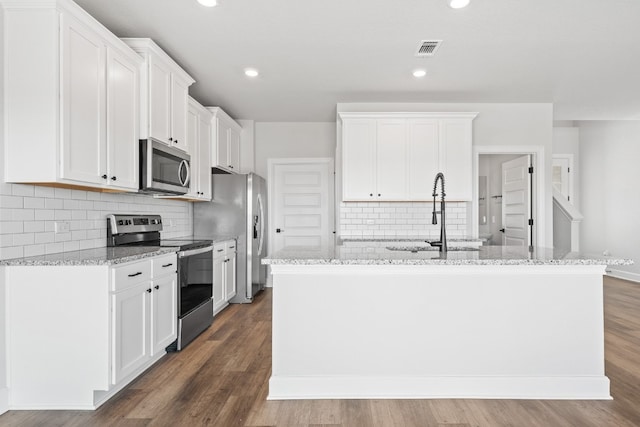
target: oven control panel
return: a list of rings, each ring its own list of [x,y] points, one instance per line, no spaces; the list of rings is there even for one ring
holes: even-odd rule
[[[136,215],[114,214],[107,215],[108,229],[110,230],[110,234],[114,235],[155,231],[160,231],[163,229],[161,215]]]

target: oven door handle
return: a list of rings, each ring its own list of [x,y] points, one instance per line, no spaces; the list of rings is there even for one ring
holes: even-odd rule
[[[179,258],[183,258],[189,256],[196,255],[208,252],[212,252],[213,250],[213,246],[207,246],[207,247],[189,250],[181,251],[177,252],[177,254]]]

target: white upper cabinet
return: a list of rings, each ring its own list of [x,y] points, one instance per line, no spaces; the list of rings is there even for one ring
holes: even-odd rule
[[[406,124],[404,120],[394,119],[383,119],[377,121],[376,160],[376,187],[374,196],[378,200],[407,200],[407,175],[406,160],[407,152],[406,148],[407,144],[406,139]]]
[[[143,59],[74,3],[65,1],[55,2],[5,2],[0,0],[0,5],[4,8],[5,56],[3,63],[5,80],[6,139],[4,155],[6,159],[5,178],[6,182],[37,183],[120,191],[138,191],[138,127],[139,71]]]
[[[138,143],[139,123],[139,64],[128,61],[127,57],[118,51],[108,50],[107,55],[107,161],[109,174],[108,179],[111,184],[134,190],[138,189],[139,147]]]
[[[214,138],[212,145],[212,166],[226,171],[232,173],[240,173],[240,144],[242,127],[219,107],[209,107],[208,110],[213,114],[212,127],[212,134]]]
[[[195,82],[188,74],[151,39],[145,38],[123,38],[122,40],[144,58],[145,63],[143,67],[141,83],[140,126],[141,139],[152,138],[186,151],[188,150],[187,133],[188,87]]]
[[[191,154],[191,183],[188,198],[194,200],[211,200],[211,124],[212,116],[209,111],[192,98],[189,98],[188,121],[187,137],[189,144],[189,150]]]
[[[477,113],[341,113],[342,127],[342,176],[343,180],[342,197],[343,201],[424,201],[431,200],[435,175],[439,172],[445,173],[447,201],[470,201],[472,190],[472,121]]]
[[[343,120],[342,158],[343,164],[343,200],[374,200],[376,155],[375,147],[376,135],[376,121],[372,119],[356,119]]]

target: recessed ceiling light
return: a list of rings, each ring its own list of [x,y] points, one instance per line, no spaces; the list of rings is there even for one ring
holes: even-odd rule
[[[463,8],[469,5],[470,1],[471,0],[448,0],[449,5],[451,8],[458,9]]]
[[[258,70],[252,68],[248,68],[244,70],[245,75],[249,77],[257,77],[259,74]]]
[[[425,76],[426,76],[426,71],[422,69],[418,69],[418,70],[413,71],[413,76],[417,78],[421,78]]]
[[[207,7],[213,7],[217,5],[217,0],[197,0],[199,4],[200,4]]]

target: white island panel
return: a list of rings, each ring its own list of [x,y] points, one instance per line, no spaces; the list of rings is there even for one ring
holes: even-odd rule
[[[604,353],[602,280],[606,265],[307,265],[294,263],[271,265],[274,281],[273,320],[273,365],[268,399],[369,398],[442,398],[609,399],[609,381],[604,372]]]

